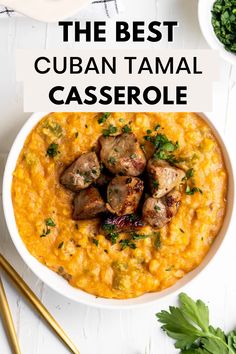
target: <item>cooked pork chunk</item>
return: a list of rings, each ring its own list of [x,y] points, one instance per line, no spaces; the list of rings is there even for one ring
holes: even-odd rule
[[[127,232],[134,231],[143,226],[144,226],[144,224],[140,217],[136,215],[132,214],[130,215],[125,215],[121,216],[109,215],[103,222],[101,226],[101,230],[106,234],[110,234],[114,232],[120,233],[121,232]]]
[[[154,198],[160,198],[169,192],[175,187],[180,184],[185,175],[184,171],[171,165],[165,161],[153,158],[148,161],[147,168],[148,173],[151,192]]]
[[[161,228],[165,226],[176,214],[178,210],[180,204],[181,194],[178,190],[174,190],[160,199],[156,199],[151,197],[147,198],[143,206],[143,221],[154,227]]]
[[[107,193],[107,207],[109,211],[118,215],[133,214],[136,210],[138,206],[144,188],[143,181],[136,177],[124,176],[118,176],[113,178],[108,186]]]
[[[94,187],[90,186],[89,188],[82,190],[77,194],[76,195],[74,199],[74,208],[73,219],[76,220],[89,219],[93,218],[97,216],[101,213],[106,211],[105,204],[98,190]]]
[[[112,137],[101,137],[100,140],[101,147],[100,156],[102,161],[106,167],[109,171],[115,174],[119,174],[132,176],[136,176],[140,175],[143,171],[145,167],[146,161],[145,155],[140,147],[136,137],[133,133],[125,133],[118,136]]]
[[[60,181],[65,187],[70,189],[75,192],[86,188],[100,176],[100,168],[98,158],[94,152],[89,152],[82,155],[65,170],[62,175]]]

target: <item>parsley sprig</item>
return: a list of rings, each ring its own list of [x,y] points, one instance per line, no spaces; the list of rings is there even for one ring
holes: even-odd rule
[[[49,228],[54,227],[56,227],[56,225],[53,219],[52,218],[48,218],[43,222],[45,222],[45,226],[46,226],[43,230],[42,234],[40,235],[41,239],[43,237],[45,237],[51,233],[51,229]]]
[[[167,335],[175,340],[175,347],[179,349],[181,354],[236,354],[236,331],[232,331],[228,334],[225,334],[221,328],[215,328],[209,324],[209,309],[203,301],[199,300],[195,301],[182,292],[179,296],[179,307],[169,307],[169,311],[162,311],[156,314],[159,321],[163,324],[162,328],[167,334]]]

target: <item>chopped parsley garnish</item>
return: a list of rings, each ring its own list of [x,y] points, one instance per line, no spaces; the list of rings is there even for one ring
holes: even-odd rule
[[[40,237],[45,237],[50,234],[51,230],[50,227],[56,227],[56,225],[52,218],[48,218],[44,220],[46,227],[45,229],[44,227],[42,234],[41,233]]]
[[[161,246],[161,237],[160,232],[155,232],[154,234],[155,236],[154,245],[156,249],[159,249]]]
[[[122,132],[125,133],[129,133],[133,130],[126,124],[122,129]]]
[[[144,140],[148,141],[154,145],[155,149],[154,158],[168,161],[169,163],[174,164],[181,162],[182,159],[177,159],[173,153],[174,151],[178,149],[179,145],[177,141],[175,143],[168,139],[166,135],[157,133],[155,136],[148,135],[144,136]],[[147,131],[148,133],[151,131]],[[160,127],[156,128],[159,129]]]
[[[111,135],[116,133],[117,131],[117,127],[116,127],[111,124],[110,124],[107,129],[103,129],[103,136],[107,137]]]
[[[185,231],[181,228],[178,229],[183,233],[185,233]]]
[[[106,233],[110,234],[110,233],[115,231],[116,227],[114,224],[106,223],[104,223],[102,227],[102,228]]]
[[[236,4],[235,0],[216,0],[213,5],[212,12],[212,17],[211,22],[215,33],[218,39],[224,46],[226,50],[236,53]]]
[[[114,165],[116,164],[116,158],[114,157],[110,157],[108,160],[109,164]]]
[[[48,157],[53,158],[60,153],[59,149],[58,151],[59,145],[55,143],[51,143],[48,148],[47,151],[46,156],[50,156]]]
[[[100,118],[98,119],[98,123],[101,124],[102,124],[107,120],[111,113],[107,112],[104,112]]]
[[[63,247],[64,243],[63,241],[58,245],[58,249],[61,249]]]
[[[157,205],[155,205],[154,208],[155,211],[160,211],[162,209]]]
[[[125,240],[121,240],[119,243],[121,244],[121,250],[123,250],[127,248],[128,247],[132,249],[136,249],[137,247],[135,243],[131,240],[127,239],[123,239]]]
[[[56,225],[52,218],[49,218],[45,220],[45,222],[46,226],[55,227]]]
[[[119,233],[115,232],[111,232],[108,236],[113,246],[115,243],[116,243],[119,237]]]
[[[203,192],[200,188],[196,187],[192,187],[192,189],[188,184],[186,187],[185,193],[188,195],[193,195],[198,192],[202,194],[203,194]]]
[[[152,133],[152,130],[149,129],[145,132],[149,135]]]
[[[159,185],[158,181],[153,180],[152,183],[153,187],[156,189],[158,189]]]
[[[138,240],[145,239],[151,237],[151,235],[147,234],[139,234],[136,232],[131,232],[130,235],[133,240]]]
[[[186,173],[186,179],[189,179],[193,177],[194,175],[194,170],[195,169],[191,168],[187,170]]]
[[[99,245],[99,241],[97,239],[93,238],[92,239],[92,243],[96,245],[97,247]]]
[[[61,137],[63,133],[63,129],[62,129],[61,125],[54,121],[46,121],[45,125],[42,127],[48,129],[53,135],[59,138]]]
[[[161,126],[159,125],[161,124],[157,124],[154,129],[155,131],[159,130]]]

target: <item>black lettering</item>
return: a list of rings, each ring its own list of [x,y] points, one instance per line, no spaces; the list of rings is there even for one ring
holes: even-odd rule
[[[64,42],[68,42],[69,26],[72,26],[73,24],[73,22],[71,21],[60,21],[58,24],[58,25],[63,27],[63,40]]]
[[[169,96],[169,90],[168,86],[164,86],[163,89],[163,104],[167,105],[167,104],[171,105],[175,103],[174,100],[170,100],[168,96]]]
[[[160,58],[158,57],[156,57],[156,71],[155,69],[156,74],[159,74],[161,71],[164,75],[165,74],[169,71],[170,74],[173,74],[173,66],[174,60],[173,62],[173,57],[169,57],[168,61],[167,62],[165,67],[164,67],[162,62]]]
[[[45,69],[44,70],[40,69],[39,68],[39,63],[40,61],[44,61],[50,64],[50,60],[46,57],[41,57],[37,58],[34,64],[34,69],[35,69],[37,73],[41,74],[45,74],[49,72],[50,70],[50,68],[48,67]]]
[[[185,86],[177,86],[176,89],[176,104],[179,105],[183,104],[187,104],[187,87]]]
[[[153,37],[149,35],[147,38],[148,41],[153,42],[157,42],[161,40],[162,36],[162,33],[155,27],[160,27],[161,23],[158,21],[152,21],[149,25],[148,27],[151,33],[156,35],[154,36]]]
[[[147,57],[143,57],[143,59],[140,66],[138,73],[139,74],[143,73],[141,72],[145,70],[149,71],[150,74],[153,74],[152,68]]]
[[[64,104],[64,100],[59,100],[55,98],[55,94],[59,91],[64,91],[64,87],[62,86],[56,86],[52,88],[49,92],[49,98],[52,103],[56,105],[60,105]]]
[[[161,98],[161,92],[158,87],[153,86],[149,86],[144,90],[143,95],[144,101],[150,105],[154,105],[158,103],[160,103],[159,102]],[[149,98],[149,93],[150,95],[151,91],[153,91],[155,96],[153,99]]]
[[[137,59],[137,57],[124,57],[125,60],[128,60],[129,74],[132,74],[133,70],[132,69],[132,63],[133,65],[132,61]]]
[[[128,23],[123,21],[119,21],[117,22],[116,23],[116,41],[119,42],[125,42],[129,40],[130,39],[130,35],[129,30],[128,32],[129,27]]]
[[[106,32],[105,28],[101,28],[105,26],[106,26],[106,22],[104,21],[97,21],[95,22],[94,23],[94,41],[97,42],[105,42],[106,40],[105,36],[103,36],[101,35],[106,33]]]
[[[106,72],[106,67],[108,67],[110,69],[111,73],[116,74],[116,57],[112,57],[112,64],[110,63],[106,57],[102,57],[102,73],[105,74]]]
[[[84,104],[91,105],[96,104],[97,100],[96,95],[91,91],[95,92],[96,91],[96,87],[94,86],[88,86],[87,88],[86,86],[85,92],[86,96],[87,96],[92,99],[90,100],[87,99],[87,97],[84,101]]]
[[[140,35],[140,34],[144,34],[144,28],[139,28],[142,27],[143,27],[145,23],[142,21],[134,21],[133,24],[133,42],[144,42],[145,38],[141,36]]]
[[[105,100],[101,99],[100,98],[99,103],[104,105],[108,105],[112,103],[112,98],[111,94],[106,92],[107,91],[111,91],[111,87],[109,86],[103,86],[100,91],[101,95],[107,99]]]
[[[91,41],[91,22],[87,21],[85,23],[85,28],[81,28],[80,26],[80,22],[78,21],[76,22],[75,23],[75,41],[78,42],[80,41],[81,35],[81,34],[85,34],[86,43]]]
[[[196,74],[202,74],[203,72],[202,71],[198,71],[198,64],[197,66],[198,62],[197,57],[194,57],[193,60],[193,73]]]
[[[179,74],[180,71],[187,71],[188,74],[191,74],[191,72],[188,65],[187,59],[185,57],[181,57],[181,58],[176,71],[176,74]]]
[[[128,89],[128,105],[132,105],[134,101],[137,104],[141,105],[143,103],[139,100],[140,90],[138,87],[134,86],[129,86]]]
[[[90,57],[87,64],[85,71],[84,69],[84,74],[86,74],[90,71],[95,71],[97,75],[98,73],[99,75],[99,70],[96,63],[95,59],[92,57]]]
[[[82,101],[80,97],[79,93],[76,86],[72,86],[67,97],[66,102],[65,100],[65,105],[69,105],[72,101],[74,101],[81,105],[82,105]]]
[[[62,74],[65,73],[65,72],[67,68],[67,61],[66,57],[63,57],[63,61],[62,68],[60,69],[58,69],[58,66],[59,58],[55,57],[53,57],[53,64],[54,72],[58,74]]]
[[[163,26],[167,26],[168,32],[168,42],[173,42],[174,38],[174,27],[178,27],[178,22],[176,21],[164,21],[163,24]]]
[[[70,57],[70,74],[80,74],[82,72],[82,68],[81,63],[82,65],[82,61],[81,57]]]

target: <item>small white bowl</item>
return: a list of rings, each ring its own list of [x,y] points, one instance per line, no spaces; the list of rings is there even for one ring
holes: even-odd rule
[[[50,22],[56,22],[67,18],[79,12],[84,6],[90,2],[90,0],[57,0],[59,1],[51,0],[1,0],[1,4],[7,6],[12,9],[27,16],[39,21]]]
[[[224,46],[218,39],[214,32],[213,27],[211,22],[212,18],[212,14],[211,13],[215,0],[199,0],[198,7],[198,17],[200,26],[202,33],[210,47],[213,49],[219,50],[220,52],[221,57],[230,63],[234,65],[236,64],[236,54],[233,53],[228,51],[224,48]]]
[[[31,270],[44,282],[50,287],[59,293],[75,301],[88,305],[98,307],[114,309],[121,309],[135,307],[149,304],[157,301],[180,290],[185,285],[198,275],[202,271],[215,255],[225,237],[230,221],[233,209],[234,199],[234,182],[233,173],[228,151],[221,137],[216,129],[207,117],[203,114],[199,114],[209,125],[214,133],[221,147],[228,173],[228,184],[227,207],[225,218],[222,227],[211,248],[207,255],[199,267],[186,275],[173,286],[161,292],[149,293],[133,299],[121,300],[98,298],[92,295],[71,286],[61,277],[43,265],[29,253],[18,232],[15,219],[11,195],[12,175],[16,165],[19,154],[29,133],[34,127],[47,113],[34,113],[28,120],[21,129],[16,138],[9,154],[5,168],[3,180],[3,207],[6,221],[12,239],[18,251],[22,258]]]

